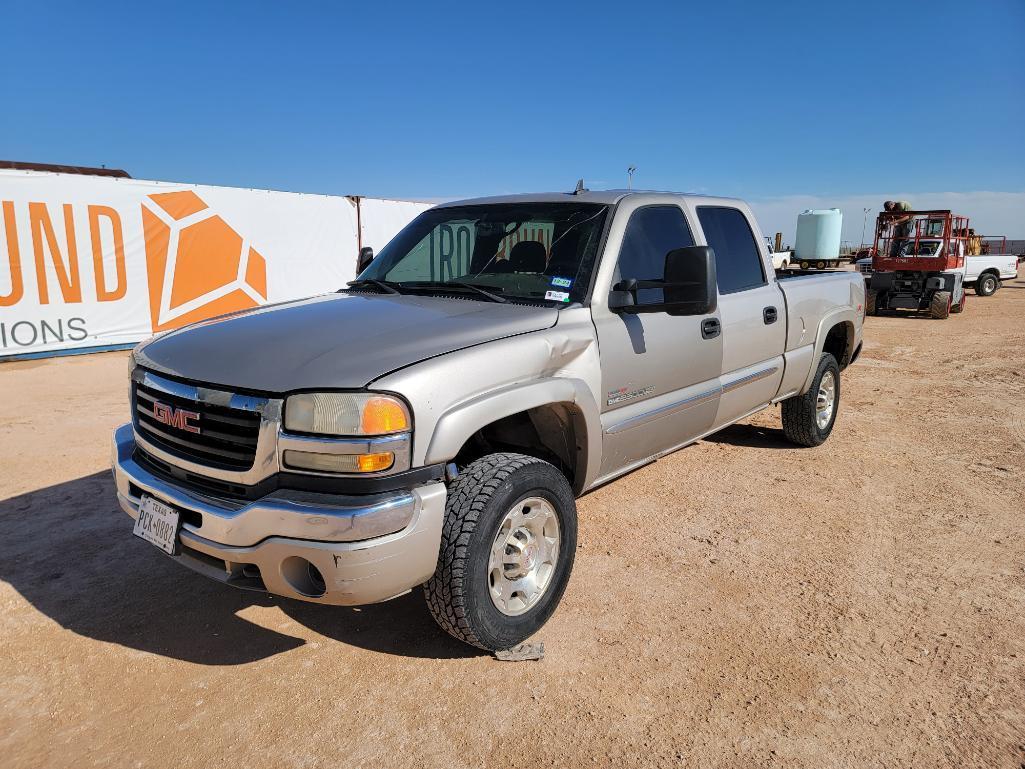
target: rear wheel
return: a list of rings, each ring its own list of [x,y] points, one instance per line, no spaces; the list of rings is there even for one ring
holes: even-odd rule
[[[468,465],[450,487],[436,573],[424,586],[428,607],[437,623],[452,636],[470,645],[489,650],[508,649],[536,633],[556,609],[569,579],[576,549],[576,511],[573,493],[564,475],[552,465],[534,457],[511,453],[499,453],[486,456]]]
[[[877,314],[877,301],[878,291],[870,289],[866,293],[866,315],[873,316]]]
[[[963,312],[966,302],[967,293],[963,293],[960,302],[956,304],[952,304],[949,312],[957,314]]]
[[[812,447],[820,445],[829,437],[836,419],[840,400],[840,384],[838,363],[832,354],[824,353],[821,358],[810,388],[807,393],[784,400],[781,405],[782,422],[784,433],[788,440],[800,446]]]
[[[930,300],[930,316],[934,319],[946,319],[950,314],[952,303],[952,294],[948,291],[937,291],[932,296]]]
[[[820,270],[825,269],[826,265],[827,264],[823,261],[818,261],[816,264],[816,268]]]
[[[808,270],[811,264],[807,261],[802,260],[799,264],[801,270]]]
[[[986,273],[978,277],[976,282],[975,289],[977,295],[987,297],[993,295],[996,291],[998,287],[998,280],[996,276],[991,273]]]

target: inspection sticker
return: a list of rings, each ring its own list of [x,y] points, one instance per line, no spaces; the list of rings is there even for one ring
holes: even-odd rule
[[[545,300],[553,300],[563,302],[569,302],[569,293],[565,292],[548,290],[545,295]]]
[[[572,284],[572,280],[568,278],[560,277],[553,277],[551,280],[551,285],[560,287],[569,288]]]

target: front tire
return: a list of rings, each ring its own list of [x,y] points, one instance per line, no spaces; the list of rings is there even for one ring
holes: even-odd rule
[[[565,476],[549,462],[521,454],[501,453],[488,455],[468,465],[450,486],[436,574],[423,586],[428,607],[439,626],[458,640],[485,650],[499,650],[513,647],[538,631],[555,611],[569,581],[576,549],[577,525],[574,495]]]
[[[785,436],[791,442],[801,446],[812,447],[821,445],[830,435],[838,413],[840,400],[840,389],[839,366],[834,356],[829,353],[824,353],[821,358],[809,391],[803,395],[795,396],[783,401],[781,405],[782,424]]]
[[[937,291],[932,296],[930,300],[930,316],[934,319],[947,319],[950,313],[952,304],[952,293],[948,291]]]
[[[975,291],[977,295],[985,297],[993,296],[999,286],[997,277],[991,273],[987,273],[980,275],[975,284]]]

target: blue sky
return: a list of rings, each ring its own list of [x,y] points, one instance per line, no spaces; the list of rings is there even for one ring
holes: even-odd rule
[[[431,199],[512,191],[570,188],[581,175],[593,187],[625,186],[627,165],[637,165],[636,187],[704,191],[757,199],[803,196],[838,200],[860,195],[959,192],[1025,193],[1025,2],[1019,0],[960,2],[853,2],[483,3],[58,3],[39,1],[4,4],[0,73],[5,106],[0,119],[0,158],[126,168],[135,177],[301,191]]]

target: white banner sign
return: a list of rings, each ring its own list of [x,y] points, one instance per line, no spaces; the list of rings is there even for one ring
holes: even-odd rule
[[[358,251],[356,207],[350,198],[38,172],[0,171],[0,357],[134,343],[152,334],[225,313],[330,291],[353,279]],[[380,250],[391,236],[430,204],[360,199],[364,244]]]

